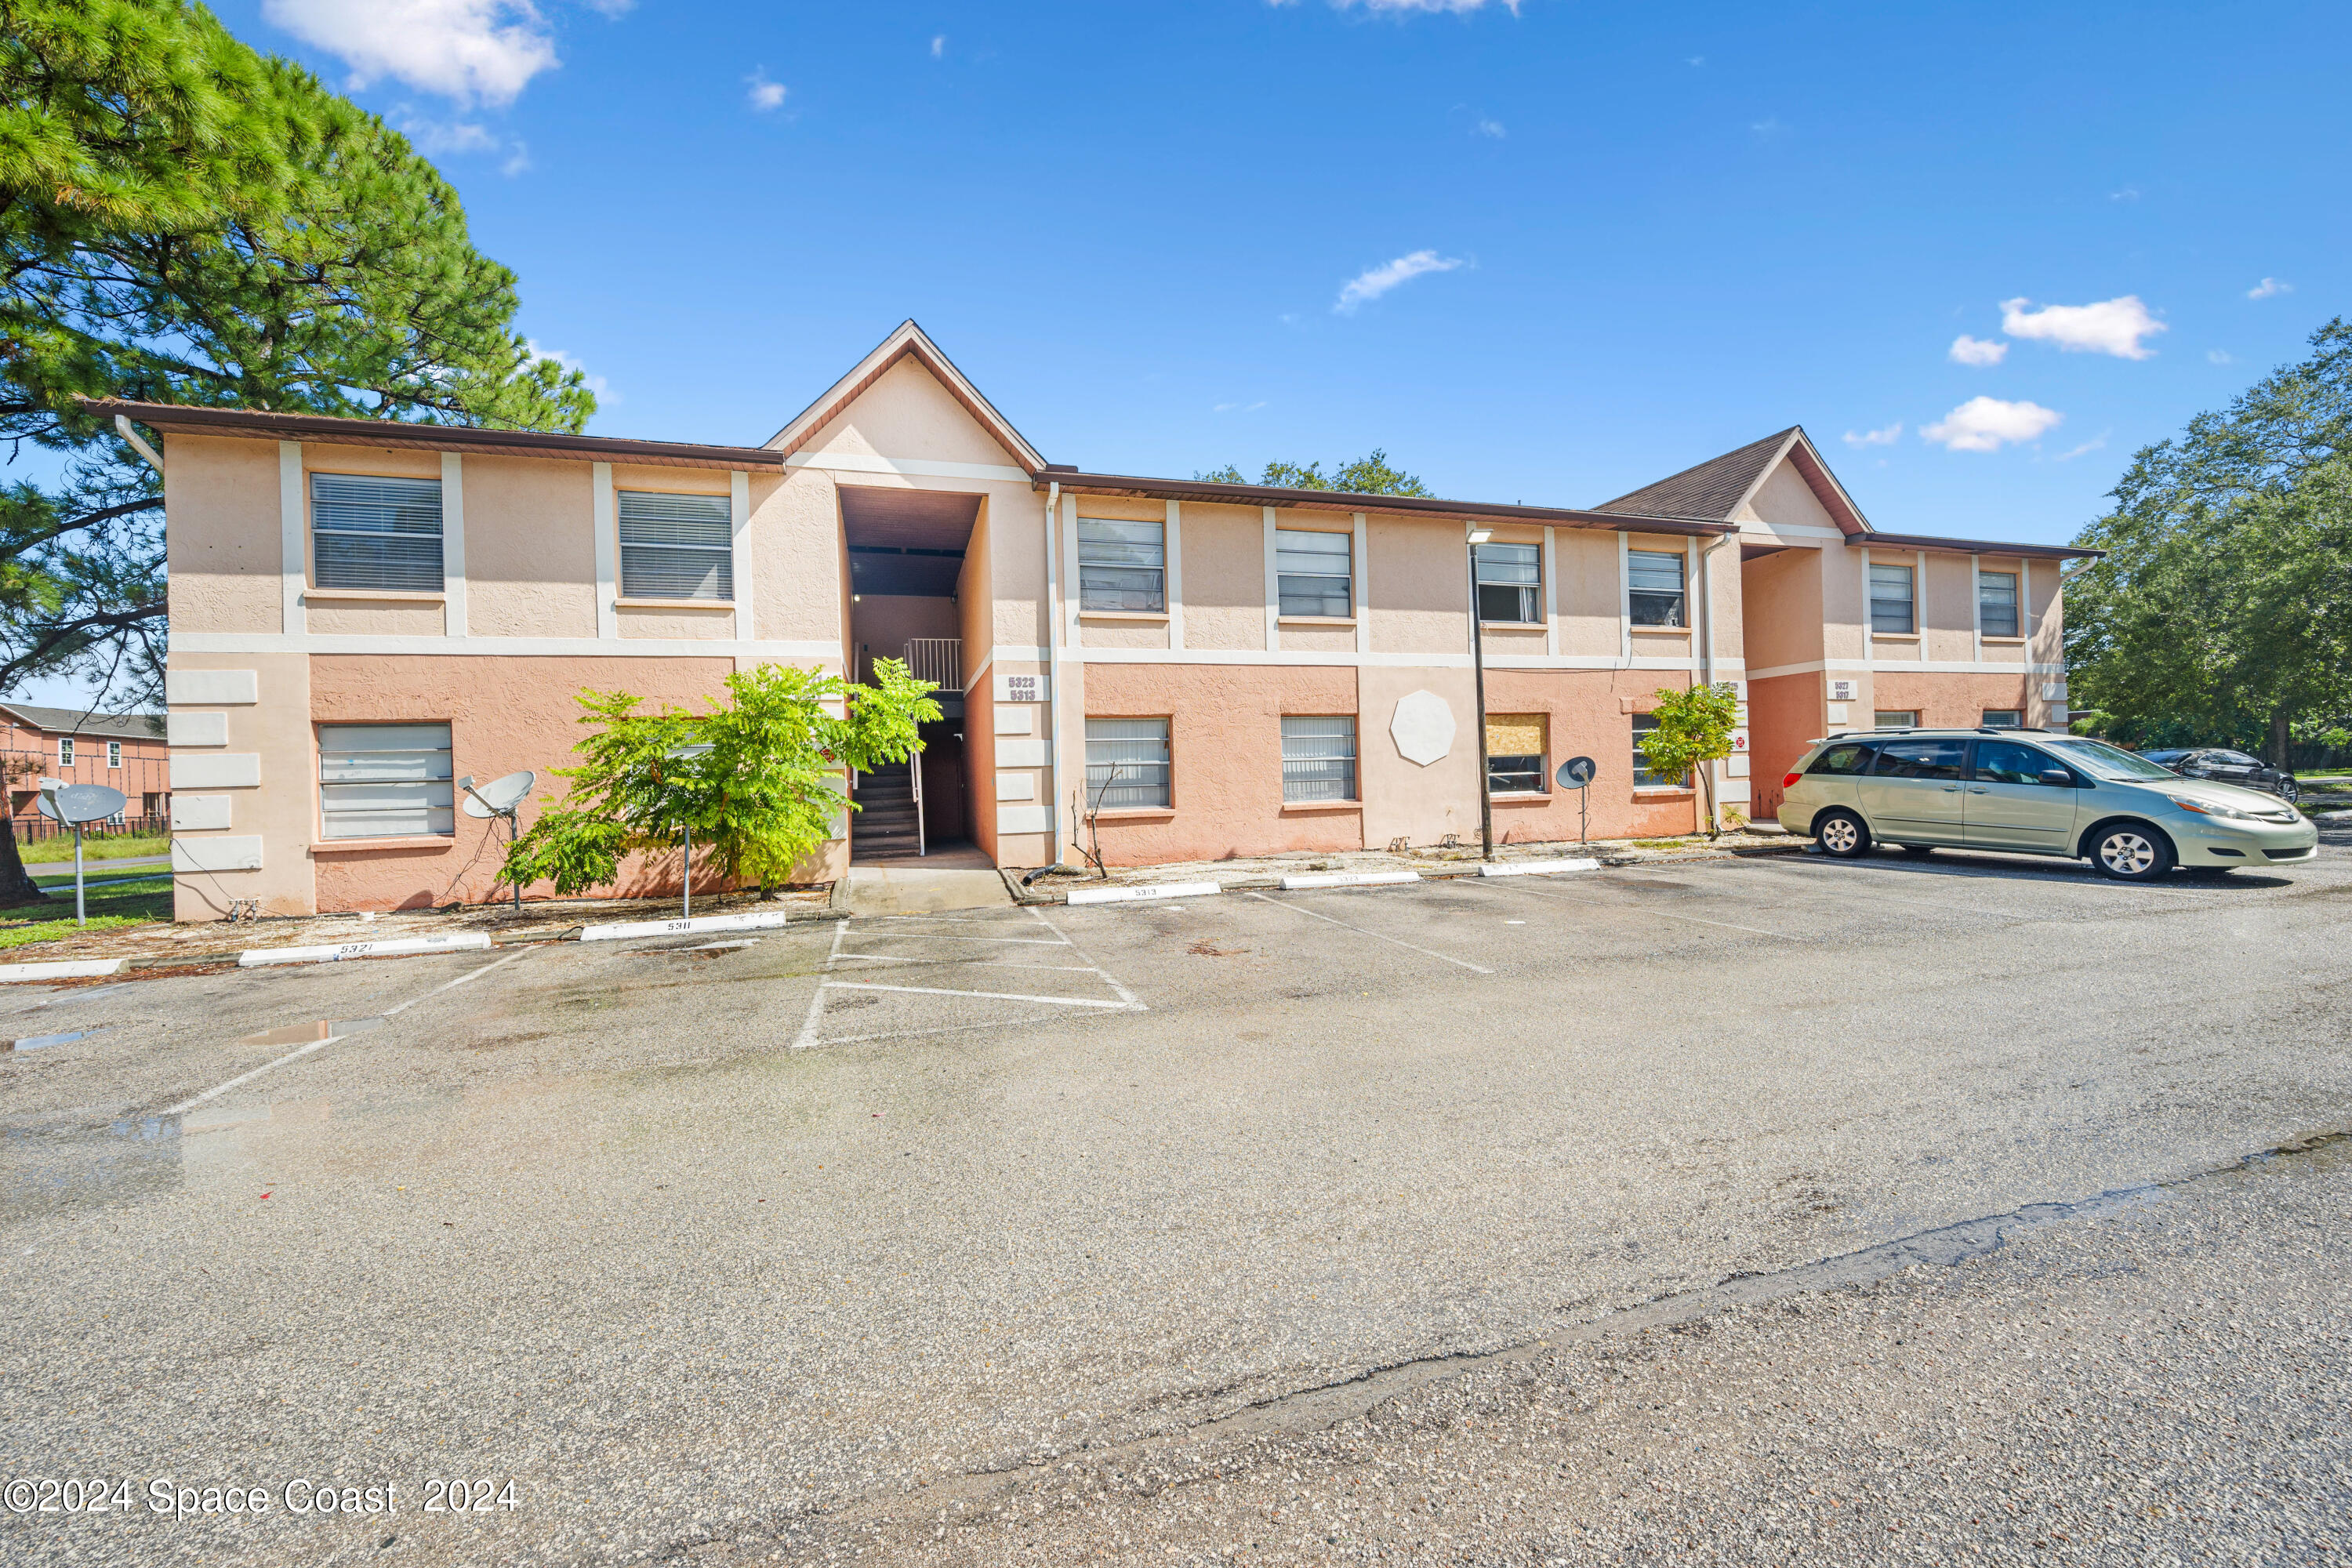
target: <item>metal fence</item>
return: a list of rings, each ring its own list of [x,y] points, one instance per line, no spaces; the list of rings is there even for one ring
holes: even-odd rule
[[[85,837],[160,837],[169,835],[169,763],[167,756],[131,753],[128,745],[119,765],[108,767],[105,740],[84,737],[73,763],[60,766],[54,751],[31,752],[17,750],[0,752],[0,779],[5,779],[5,807],[18,843],[30,843],[71,835],[71,829],[41,815],[37,803],[42,779],[58,779],[69,784],[99,784],[122,791],[127,798],[122,816],[85,826]]]

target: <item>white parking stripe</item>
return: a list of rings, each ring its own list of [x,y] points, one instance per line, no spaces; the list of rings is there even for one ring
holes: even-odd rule
[[[1799,942],[1811,942],[1811,938],[1740,924],[1672,913],[1639,905],[1577,898],[1519,885],[1513,885],[1508,890],[1527,895],[1603,909],[1667,919],[1758,934]]]
[[[803,1048],[814,1043],[815,1030],[823,1011],[824,997],[824,984],[822,981],[814,990],[802,1026],[795,1037],[793,1049]],[[829,972],[840,953],[841,942],[849,922],[845,919],[835,922],[832,943],[823,969]]]
[[[1137,1010],[1146,1010],[1132,992],[1109,973],[1096,966],[1096,971],[1129,1006]],[[1084,952],[1034,906],[1028,906],[1028,912],[1081,956],[1092,962],[1090,954]]]
[[[1004,1000],[1066,1005],[1127,1010],[1131,1005],[1124,1001],[1061,997],[1024,994],[1007,994],[956,989],[893,985],[876,983],[852,983],[825,981],[822,988],[901,993]]]
[[[857,933],[862,937],[894,940],[955,942],[976,942],[994,943],[1032,945],[1071,945],[1066,940],[1060,942],[1049,942],[1043,939],[1017,939],[970,936],[955,933],[875,931]]]
[[[163,1117],[179,1115],[274,1069],[338,1042],[346,1037],[330,1036],[307,1044],[280,1058],[248,1071],[161,1112]],[[433,996],[527,956],[530,950],[526,948],[455,978],[413,998],[386,1009],[377,1016],[389,1018]]]
[[[1318,911],[1273,899],[1263,893],[1251,891],[1247,895],[1292,912],[1309,916],[1405,949],[1448,963],[1481,974],[1492,974],[1494,971],[1474,963],[1334,919]]]

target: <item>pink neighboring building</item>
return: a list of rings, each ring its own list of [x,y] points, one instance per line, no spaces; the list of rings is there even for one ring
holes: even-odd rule
[[[1579,804],[1553,773],[1577,753],[1600,763],[1588,805],[1594,837],[1689,831],[1698,810],[1691,789],[1640,773],[1635,742],[1658,688],[1728,681],[1749,706],[1742,752],[1718,766],[1718,796],[1756,816],[1777,805],[1779,776],[1810,737],[1875,722],[2063,724],[2060,549],[1884,534],[1870,528],[1801,429],[1792,428],[1595,509],[1504,506],[1108,475],[1048,463],[910,321],[761,447],[698,446],[124,404],[100,405],[163,435],[170,557],[172,802],[181,919],[219,919],[236,899],[278,913],[415,906],[490,897],[499,857],[487,823],[456,811],[452,780],[567,763],[583,686],[693,704],[736,669],[780,660],[861,674],[877,656],[905,658],[943,690],[919,768],[857,781],[863,811],[804,870],[828,881],[850,861],[967,840],[1005,868],[1048,865],[1093,837],[1115,864],[1475,838],[1481,761],[1494,784],[1496,835],[1517,842],[1576,837]],[[1487,729],[1476,733],[1470,646],[1473,570],[1487,670]],[[675,890],[676,859],[636,868],[618,892]]]

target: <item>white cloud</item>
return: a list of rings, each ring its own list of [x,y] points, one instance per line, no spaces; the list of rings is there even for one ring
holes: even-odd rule
[[[1750,124],[1748,129],[1758,136],[1770,138],[1790,134],[1790,127],[1780,121],[1774,115]]]
[[[2029,401],[2010,402],[1979,395],[1955,408],[1942,421],[1921,427],[1921,437],[1955,451],[1995,451],[2006,443],[2032,441],[2063,421],[2063,416]]]
[[[2137,187],[2126,185],[2108,194],[2108,200],[2117,203],[2135,202],[2140,199],[2141,194]]]
[[[418,151],[433,157],[474,154],[499,154],[501,173],[512,178],[532,167],[528,147],[520,139],[510,140],[478,122],[460,121],[446,121],[404,114],[398,127]]]
[[[1706,63],[1706,57],[1702,56],[1688,57],[1685,63],[1694,68],[1703,68]]]
[[[1868,430],[1860,433],[1846,431],[1843,438],[1849,446],[1858,448],[1868,447],[1891,445],[1899,438],[1904,428],[1902,422],[1898,421],[1881,429]]]
[[[752,110],[762,112],[771,111],[782,107],[787,97],[786,86],[767,79],[762,68],[745,79],[749,83],[748,100]]]
[[[1980,340],[1964,333],[1955,339],[1948,351],[1948,358],[1954,363],[1970,366],[1986,367],[1999,364],[2004,360],[2010,344],[1988,340]]]
[[[1246,404],[1235,403],[1225,403],[1213,405],[1213,412],[1220,415],[1231,412],[1253,412],[1262,409],[1267,405],[1266,401],[1261,400]]]
[[[946,42],[946,35],[935,35],[931,39],[929,45],[929,53],[934,59],[942,58]]]
[[[1505,139],[1507,135],[1507,128],[1495,119],[1482,117],[1475,121],[1475,130],[1478,134],[1494,139]]]
[[[1422,249],[1366,270],[1342,286],[1333,309],[1337,313],[1352,314],[1360,306],[1375,300],[1410,279],[1427,273],[1450,271],[1465,265],[1460,258],[1442,258],[1433,249]]]
[[[2251,300],[2260,300],[2273,297],[2280,294],[2294,292],[2293,285],[2270,277],[2264,277],[2256,287],[2249,290],[2246,297]]]
[[[567,370],[585,371],[583,360],[564,350],[546,347],[533,341],[526,340],[526,351],[533,356],[554,359]],[[623,401],[619,395],[612,391],[606,379],[602,375],[586,374],[584,378],[586,385],[601,402],[616,403]]]
[[[2103,431],[2097,436],[2057,456],[2058,461],[2066,461],[2105,448],[2111,431]]]
[[[2109,300],[2081,306],[2049,306],[2034,311],[2026,309],[2030,301],[2022,297],[2001,302],[2004,331],[2013,337],[2050,341],[2068,352],[2096,352],[2133,360],[2145,360],[2155,353],[2140,341],[2168,329],[2167,324],[2155,320],[2137,295],[2126,295]]]
[[[2224,350],[2213,349],[2207,352],[2206,357],[2210,363],[2218,365],[2225,365],[2234,363],[2234,356]]]
[[[500,173],[509,177],[516,177],[528,171],[533,166],[527,144],[519,139],[509,144],[507,153],[500,165]]]
[[[525,0],[263,0],[263,15],[269,22],[306,42],[334,54],[351,67],[357,87],[385,76],[462,101],[509,103],[534,76],[558,66],[553,41],[540,13]]]

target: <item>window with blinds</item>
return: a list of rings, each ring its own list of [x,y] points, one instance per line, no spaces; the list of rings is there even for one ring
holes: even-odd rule
[[[1286,716],[1281,719],[1283,797],[1286,802],[1351,801],[1357,798],[1357,722],[1353,716]]]
[[[1347,618],[1352,616],[1351,565],[1352,535],[1335,531],[1277,530],[1276,535],[1276,567],[1279,615],[1286,616],[1324,616]]]
[[[1989,637],[2014,637],[2020,635],[2018,574],[2013,573],[1980,572],[1979,579],[1979,620],[1981,635]]]
[[[1659,728],[1655,714],[1637,714],[1632,718],[1633,743],[1632,763],[1634,788],[1666,788],[1687,787],[1688,777],[1678,779],[1658,773],[1650,768],[1647,756],[1642,746],[1643,736]]]
[[[1487,715],[1486,745],[1489,791],[1496,794],[1543,793],[1546,780],[1547,715]]]
[[[731,502],[724,496],[619,490],[617,498],[622,597],[726,602],[733,600]]]
[[[444,588],[442,493],[440,480],[320,473],[310,475],[313,578],[318,587],[364,591],[438,592]]]
[[[1907,566],[1888,565],[1873,563],[1869,568],[1870,623],[1874,634],[1908,634],[1916,631],[1913,569]]]
[[[1087,810],[1168,806],[1171,804],[1169,721],[1166,718],[1126,719],[1088,719],[1086,722],[1087,801]]]
[[[1627,551],[1628,608],[1631,623],[1637,626],[1681,628],[1688,625],[1685,604],[1685,557],[1669,552]]]
[[[1077,519],[1077,553],[1081,612],[1161,612],[1165,610],[1165,527],[1164,522],[1082,518]]]
[[[1477,584],[1477,612],[1482,622],[1538,624],[1542,619],[1540,598],[1540,551],[1537,544],[1491,543],[1473,545],[1475,576]]]
[[[331,840],[454,834],[454,794],[450,725],[449,724],[320,725],[318,734],[323,838]]]

